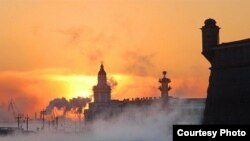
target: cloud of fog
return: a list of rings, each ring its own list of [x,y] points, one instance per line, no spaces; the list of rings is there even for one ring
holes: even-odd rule
[[[63,110],[64,112],[64,114],[72,110],[75,111],[79,112],[77,113],[82,113],[82,109],[86,106],[87,103],[91,101],[91,99],[89,98],[80,97],[74,98],[67,100],[67,99],[63,97],[64,98],[56,98],[50,101],[48,106],[46,108],[46,110],[45,108],[47,114],[51,114],[52,110],[55,108],[60,109],[58,110]]]
[[[67,42],[72,43],[74,43],[78,41],[82,38],[84,32],[84,28],[78,28],[73,27],[66,29],[62,30],[60,29],[59,31],[59,29],[55,31],[63,35],[67,36],[69,41]]]
[[[183,101],[179,102],[176,102],[171,102],[171,103],[168,109],[162,108],[161,104],[154,104],[150,106],[146,107],[129,107],[125,109],[123,113],[116,117],[107,120],[99,119],[93,122],[94,123],[84,124],[81,132],[77,134],[74,133],[74,129],[70,134],[69,132],[65,133],[63,131],[59,132],[55,132],[50,130],[27,136],[13,136],[1,138],[1,141],[9,141],[13,140],[20,141],[34,141],[32,140],[41,141],[47,140],[50,141],[66,141],[70,140],[75,141],[114,141],[172,141],[172,124],[200,124],[203,106],[201,105],[194,104]],[[200,108],[200,110],[194,112],[196,108]],[[186,111],[187,108],[191,108],[191,111]]]
[[[111,78],[108,78],[108,82],[111,87],[111,89],[113,89],[118,85],[118,81],[114,79],[116,78],[112,77],[109,77]]]
[[[193,78],[189,77],[183,78],[177,78],[179,77],[171,79],[172,81],[171,85],[173,89],[171,90],[171,94],[172,94],[178,97],[204,97],[204,96],[207,92],[206,93],[207,85],[207,79],[203,78]],[[198,83],[201,86],[197,86]]]
[[[8,111],[7,106],[3,105],[0,105],[0,114],[1,112],[0,117],[0,122],[10,122],[14,120],[13,114],[12,116],[11,113]]]
[[[158,79],[154,77],[135,76],[133,75],[134,76],[128,75],[130,76],[126,76],[124,79],[119,79],[119,77],[116,77],[119,83],[118,84],[116,87],[116,89],[112,89],[112,98],[117,99],[131,98],[144,97],[158,97],[160,96],[160,92],[158,88],[159,86]]]
[[[136,75],[143,76],[148,76],[149,74],[149,70],[150,70],[155,67],[152,62],[152,58],[154,57],[154,54],[142,54],[138,52],[127,52],[123,54],[125,59],[126,58],[127,58],[126,63],[126,68],[125,66],[126,71]]]
[[[21,77],[17,76],[0,75],[0,100],[1,98],[0,104],[3,103],[3,104],[8,105],[11,99],[13,100],[15,104],[14,107],[16,112],[18,113],[22,112],[27,112],[32,109],[33,111],[33,107],[35,109],[37,104],[39,103],[37,97],[31,95],[25,88],[26,88],[30,85],[28,84],[32,84],[36,83],[36,80],[29,79],[25,79]],[[28,106],[30,109],[27,109]]]

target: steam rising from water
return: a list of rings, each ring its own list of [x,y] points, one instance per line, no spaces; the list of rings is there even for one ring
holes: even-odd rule
[[[48,106],[46,107],[46,111],[49,115],[53,109],[53,108],[62,109],[63,107],[64,113],[65,113],[70,111],[71,109],[76,110],[78,110],[76,111],[80,113],[82,112],[82,108],[86,106],[87,103],[91,101],[91,99],[90,98],[78,97],[77,98],[73,98],[68,100],[65,98],[57,98],[50,101]]]
[[[8,122],[13,120],[13,118],[10,113],[9,113],[5,107],[0,105],[0,114],[1,112],[0,118],[0,122]]]
[[[41,141],[172,141],[172,124],[199,124],[201,119],[202,111],[203,107],[197,107],[197,105],[190,105],[182,106],[186,103],[173,103],[175,104],[169,107],[174,107],[174,109],[170,111],[163,109],[160,105],[156,104],[146,107],[130,107],[126,109],[123,113],[116,117],[111,118],[106,120],[98,119],[92,123],[86,124],[82,124],[82,128],[80,132],[76,134],[73,129],[71,133],[67,132],[56,132],[48,129],[45,131],[40,131],[39,133],[27,136],[21,135],[6,137],[0,137],[1,141],[13,141],[11,140],[20,141],[34,141],[32,140]],[[200,111],[192,112],[185,112],[184,108],[188,107],[194,109],[201,109]]]

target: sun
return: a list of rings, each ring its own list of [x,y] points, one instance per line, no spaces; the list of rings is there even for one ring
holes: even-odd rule
[[[68,99],[79,97],[91,98],[93,101],[93,86],[97,84],[97,76],[95,75],[91,75],[73,74],[51,74],[48,76],[47,74],[48,79],[53,82],[55,82],[56,86],[55,89],[58,89],[59,96],[64,97]],[[120,74],[111,74],[108,78],[108,82],[111,86],[110,82],[113,78],[115,82],[120,84],[117,86],[113,86],[116,88],[112,88],[113,98],[124,98],[124,95],[120,95],[120,89],[124,92],[126,88],[128,85],[132,85],[134,82],[132,78],[132,77],[126,75]]]
[[[71,97],[91,97],[93,94],[92,89],[91,89],[94,84],[89,83],[90,80],[86,81],[86,78],[85,78],[81,80],[79,80],[71,79],[67,80],[68,86],[67,84],[67,88],[69,92],[68,96],[69,95]]]
[[[97,83],[97,79],[96,76],[86,75],[54,75],[49,78],[60,82],[61,85],[63,85],[63,95],[67,98],[69,99],[75,97],[86,97],[91,98],[93,94],[92,87]]]
[[[65,77],[66,88],[68,92],[67,96],[71,98],[74,97],[92,97],[93,93],[92,88],[97,82],[96,78],[95,76],[77,75],[70,75]]]

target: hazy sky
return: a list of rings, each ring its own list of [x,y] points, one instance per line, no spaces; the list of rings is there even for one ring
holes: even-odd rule
[[[206,89],[208,84],[209,64],[201,54],[201,33],[200,28],[206,18],[215,18],[221,29],[220,40],[224,42],[246,38],[250,36],[250,27],[249,0],[0,0],[0,104],[6,104],[11,97],[22,107],[32,106],[36,110],[46,106],[49,100],[56,97],[64,97],[69,98],[77,96],[88,96],[92,94],[92,87],[96,82],[96,77],[101,61],[103,61],[109,78],[112,80],[113,84],[117,83],[113,89],[112,97],[121,99],[129,97],[160,96],[158,80],[163,70],[168,70],[168,75],[172,80],[172,89],[170,94],[183,97],[206,97]]]

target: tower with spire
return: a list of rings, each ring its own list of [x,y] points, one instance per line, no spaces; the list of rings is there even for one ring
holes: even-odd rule
[[[169,105],[169,101],[175,101],[180,100],[187,104],[183,104],[180,106],[184,105],[183,108],[188,113],[193,112],[197,113],[198,111],[198,114],[203,112],[203,108],[199,108],[199,107],[203,107],[204,102],[199,100],[184,100],[189,102],[187,103],[180,99],[176,98],[169,97],[169,91],[171,88],[168,84],[172,81],[166,76],[168,72],[164,71],[163,72],[163,77],[158,81],[162,84],[159,88],[161,92],[161,98],[150,97],[136,98],[120,100],[114,99],[111,100],[111,87],[108,85],[107,80],[106,72],[105,72],[103,64],[101,64],[100,69],[98,73],[98,84],[93,87],[94,95],[94,101],[89,103],[89,108],[84,110],[84,116],[86,123],[90,121],[92,121],[99,118],[106,119],[111,118],[117,116],[125,111],[126,111],[127,108],[132,107],[138,108],[138,110],[142,110],[143,111],[144,107],[148,107],[154,105],[154,103],[158,103],[162,105],[162,109],[171,110],[176,106],[167,106]],[[198,106],[194,109],[193,102],[197,103],[198,101]],[[188,104],[191,103],[193,104]]]
[[[167,72],[165,71],[163,71],[163,78],[161,78],[159,79],[159,83],[161,83],[161,87],[160,85],[159,89],[161,92],[161,98],[165,99],[168,98],[169,95],[168,94],[171,89],[171,86],[170,88],[169,83],[172,81],[170,79],[166,77]]]
[[[107,80],[106,72],[105,72],[103,63],[101,63],[100,69],[98,73],[98,81],[97,85],[93,87],[94,95],[94,102],[99,103],[101,103],[110,102],[111,98],[111,87],[108,85]]]

